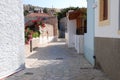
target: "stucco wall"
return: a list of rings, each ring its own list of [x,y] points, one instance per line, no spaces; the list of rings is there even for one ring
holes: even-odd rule
[[[95,22],[94,17],[94,9],[93,8],[94,0],[87,0],[88,5],[87,6],[87,33],[84,34],[84,54],[85,56],[91,64],[94,64],[94,58],[93,60],[94,52],[94,37],[95,33],[94,35],[95,30],[94,32],[95,25],[94,22],[95,24],[94,20]]]
[[[55,38],[54,33],[54,26],[49,24],[44,24],[47,26],[43,29],[44,31],[40,36],[40,44],[46,44],[46,43],[54,41]],[[48,33],[47,34],[47,32],[48,32]]]
[[[48,24],[49,24],[53,25],[54,35],[54,41],[57,41],[58,35],[58,22],[57,17],[54,17],[49,19],[45,22]]]
[[[11,74],[24,68],[24,27],[23,23],[24,25],[23,13],[22,0],[0,0],[0,78],[6,77],[7,76]]]

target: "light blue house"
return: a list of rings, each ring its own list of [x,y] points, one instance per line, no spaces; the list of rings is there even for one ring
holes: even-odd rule
[[[94,25],[95,21],[94,16],[94,4],[95,0],[87,0],[87,33],[85,33],[84,38],[84,54],[86,58],[90,63],[94,65],[94,57],[93,59],[94,53],[94,27],[95,29]]]
[[[84,54],[86,58],[91,64],[95,65],[96,68],[102,69],[102,71],[104,71],[111,80],[120,80],[120,0],[87,0],[88,5],[87,18],[87,32],[84,36]],[[95,61],[94,59],[95,57]]]

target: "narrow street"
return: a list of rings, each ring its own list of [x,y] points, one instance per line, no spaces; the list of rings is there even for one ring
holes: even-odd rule
[[[26,69],[15,74],[11,76],[4,80],[108,80],[105,74],[98,70],[94,69],[93,70],[93,66],[89,64],[82,54],[80,55],[78,55],[74,49],[70,49],[64,44],[66,43],[62,41],[58,41],[58,42],[49,43],[48,45],[40,46],[40,47],[35,49],[32,54],[27,55],[26,64]]]

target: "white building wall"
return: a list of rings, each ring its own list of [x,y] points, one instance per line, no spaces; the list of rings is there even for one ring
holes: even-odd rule
[[[75,49],[76,49],[78,54],[83,54],[84,52],[84,35],[75,35]]]
[[[94,37],[95,41],[95,45],[94,49],[95,53],[95,66],[100,68],[113,80],[120,80],[120,63],[119,65],[120,57],[120,48],[119,50],[120,46],[120,34],[118,34],[119,26],[119,14],[120,16],[119,11],[119,2],[120,0],[108,0],[109,4],[110,4],[110,8],[109,11],[110,9],[109,15],[110,13],[110,24],[108,25],[100,26],[99,23],[99,1],[101,0],[96,0],[97,6],[95,9],[95,39]]]
[[[84,34],[84,54],[87,60],[93,65],[94,65],[94,58],[93,60],[94,52],[94,36],[95,30],[94,32],[95,28],[95,20],[94,15],[95,17],[94,12],[94,7],[93,9],[94,1],[96,0],[87,0],[87,33]]]
[[[65,37],[66,45],[68,45],[68,32],[65,32]]]
[[[76,20],[68,20],[67,24],[68,34],[68,47],[75,47],[75,40],[76,28]]]
[[[7,76],[24,68],[24,60],[25,62],[24,57],[24,22],[23,11],[23,7],[22,0],[0,0],[0,78],[6,77]]]
[[[119,22],[119,15],[118,17],[119,13],[118,15],[119,11],[118,9],[119,5],[119,0],[110,0],[110,13],[109,11],[110,15],[110,24],[106,26],[99,26],[99,0],[96,0],[97,6],[95,9],[95,22],[96,20],[95,25],[95,37],[105,37],[112,38],[110,37],[115,38],[120,38],[120,35],[118,34],[119,24],[118,20]]]
[[[67,37],[65,37],[66,39],[66,44],[67,44],[69,48],[75,48],[78,54],[80,54],[84,52],[84,36],[82,35],[76,35],[76,26],[77,28],[76,23],[76,19],[74,20],[68,20],[67,23],[67,32],[65,36]]]

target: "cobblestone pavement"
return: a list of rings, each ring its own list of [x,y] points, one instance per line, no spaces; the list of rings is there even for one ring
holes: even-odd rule
[[[34,50],[34,52],[29,55],[27,55],[26,64],[26,69],[15,74],[11,76],[4,80],[109,80],[104,73],[98,70],[92,68],[94,67],[88,63],[85,59],[83,55],[78,55],[74,49],[68,49],[64,42],[53,42],[55,43],[50,43],[47,45],[42,46]]]

